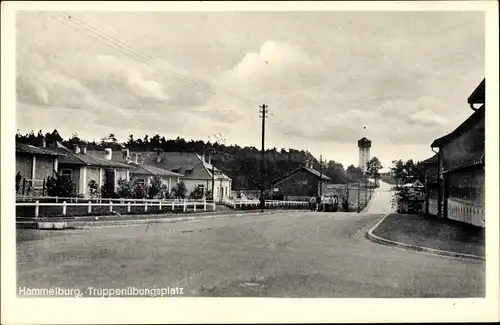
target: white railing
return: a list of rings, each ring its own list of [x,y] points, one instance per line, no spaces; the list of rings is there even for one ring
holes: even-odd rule
[[[308,202],[304,201],[289,201],[269,200],[265,200],[265,207],[286,207],[291,208],[289,207],[303,208],[309,206]],[[225,205],[234,209],[241,209],[246,206],[259,207],[261,202],[258,200],[229,200],[227,199],[223,201]]]
[[[481,227],[485,227],[485,210],[483,206],[470,202],[453,198],[449,198],[447,201],[447,214],[448,218],[454,220]]]
[[[46,196],[33,196],[19,195],[16,197],[16,201],[21,202],[31,202],[43,200],[53,200],[57,203],[65,201],[70,203],[87,202],[89,201],[99,203],[114,202],[121,203],[125,203],[129,202],[134,203],[141,203],[145,202],[158,204],[159,202],[166,203],[177,202],[175,203],[184,202],[194,202],[201,203],[205,202],[214,203],[210,200],[197,199],[141,199],[119,198],[114,199],[110,198],[95,198],[90,197],[86,198],[78,197],[68,197]]]
[[[41,203],[38,201],[34,202],[30,202],[16,203],[16,206],[21,207],[34,207],[34,216],[39,218],[40,207],[46,206],[49,207],[61,207],[63,216],[66,216],[68,208],[75,207],[87,207],[87,215],[92,214],[92,207],[100,206],[101,207],[109,207],[109,212],[114,212],[113,207],[127,207],[127,213],[131,213],[131,207],[139,206],[144,208],[144,212],[148,212],[148,208],[155,207],[159,207],[159,213],[163,212],[176,211],[176,208],[182,207],[182,211],[186,213],[191,206],[193,212],[197,212],[197,206],[203,205],[203,211],[207,211],[209,207],[215,211],[216,207],[215,203],[210,203],[205,201],[193,202],[178,202],[174,201],[168,202],[159,201],[155,202],[134,203],[130,202],[124,203],[113,203],[112,201],[107,203],[93,203],[89,201],[86,203],[68,203],[64,201],[61,203]]]

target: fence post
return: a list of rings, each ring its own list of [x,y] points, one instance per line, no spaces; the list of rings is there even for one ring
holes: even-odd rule
[[[175,201],[172,201],[172,211],[176,210],[175,209]]]
[[[92,212],[91,207],[91,202],[89,199],[88,204],[88,214],[91,214],[91,210]]]
[[[63,201],[63,215],[65,216],[67,212],[67,205],[66,201]]]
[[[207,205],[205,199],[204,201],[204,211],[208,210],[207,209]]]
[[[215,202],[212,203],[213,207],[213,211],[217,210],[216,209],[216,206]]]
[[[146,201],[145,200],[144,211],[147,212],[147,210],[148,202]]]
[[[193,209],[195,213],[196,211],[196,205],[197,205],[195,201],[193,204]]]
[[[183,207],[183,212],[186,212],[187,208],[186,203],[184,200]]]
[[[39,214],[39,202],[38,200],[34,203],[36,203],[35,208],[35,218],[38,218]]]
[[[42,196],[45,196],[45,179],[43,179],[42,188]]]
[[[127,204],[127,210],[129,214],[131,211],[131,203],[129,200]]]
[[[113,204],[111,200],[109,202],[109,211],[112,212],[113,210]]]
[[[58,203],[58,196],[56,196],[56,203]]]
[[[162,208],[162,202],[160,199],[159,204],[159,209],[161,212]]]

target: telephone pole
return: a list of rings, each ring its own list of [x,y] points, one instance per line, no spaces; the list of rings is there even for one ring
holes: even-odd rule
[[[267,111],[268,106],[265,104],[259,106],[260,110],[259,109],[260,116],[258,116],[262,118],[262,137],[261,142],[262,140],[261,147],[261,166],[260,175],[261,179],[260,190],[260,202],[261,212],[263,212],[265,207],[264,192],[264,165],[265,167],[264,158],[265,150],[264,146],[265,142],[265,120],[267,117],[268,109]]]
[[[323,165],[322,159],[322,155],[320,155],[320,180],[319,184],[320,184],[319,193],[320,199],[322,196],[322,175],[323,177],[322,173]]]

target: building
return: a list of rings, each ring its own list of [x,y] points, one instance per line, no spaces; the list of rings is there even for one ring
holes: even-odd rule
[[[132,167],[130,171],[130,180],[134,180],[145,185],[150,185],[154,177],[159,177],[163,185],[165,185],[168,193],[171,193],[173,187],[175,187],[183,176],[182,174],[177,173],[150,165],[144,164],[140,164],[138,161],[138,157],[136,154],[133,161],[130,155],[129,149],[122,149],[122,160]]]
[[[297,200],[309,198],[314,195],[320,193],[320,185],[323,183],[327,183],[332,180],[327,176],[318,171],[313,168],[312,164],[308,164],[307,166],[301,166],[281,177],[273,181],[273,191],[281,193],[287,200]]]
[[[66,154],[44,147],[38,147],[16,142],[16,175],[21,176],[16,178],[19,188],[15,190],[18,192],[22,190],[22,184],[24,184],[26,191],[28,186],[32,194],[43,188],[44,182],[49,176],[53,177],[58,173],[59,161]]]
[[[364,137],[358,141],[359,155],[359,169],[360,167],[364,174],[365,173],[367,168],[367,163],[368,163],[370,159],[370,155],[371,141],[369,140],[365,137]]]
[[[485,141],[485,81],[484,79],[469,97],[468,102],[474,113],[452,132],[434,141],[430,146],[434,149],[438,149],[437,159],[438,177],[438,199],[439,207],[438,216],[460,221],[479,226],[484,226],[484,212],[485,200],[484,196],[485,188],[484,173]],[[479,107],[473,106],[479,104]]]
[[[205,159],[205,156],[192,152],[164,152],[160,150],[156,152],[138,152],[126,151],[129,149],[123,149],[121,153],[113,154],[111,159],[116,162],[127,163],[127,155],[129,155],[131,160],[136,162],[141,166],[149,166],[145,168],[151,169],[151,167],[162,169],[166,171],[172,172],[176,175],[183,175],[178,177],[185,185],[189,193],[197,188],[202,188],[204,192],[212,190],[212,170],[214,170],[214,199],[218,201],[231,196],[231,190],[232,180],[220,170],[212,165],[210,159]],[[98,155],[104,155],[102,151],[95,151],[91,154]]]
[[[130,175],[129,170],[133,167],[122,163],[111,160],[112,149],[106,149],[106,154],[104,158],[98,157],[88,153],[85,147],[76,146],[72,151],[57,142],[58,151],[66,155],[59,159],[59,175],[70,178],[76,185],[76,190],[79,195],[86,197],[90,196],[89,182],[93,180],[97,183],[99,189],[103,189],[108,193],[116,193],[118,186],[119,179],[130,180]]]
[[[421,162],[424,166],[425,178],[425,213],[429,215],[437,216],[440,206],[439,196],[438,173],[438,154],[436,153],[435,155]]]

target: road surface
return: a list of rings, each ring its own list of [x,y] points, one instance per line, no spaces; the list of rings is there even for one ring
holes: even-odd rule
[[[372,197],[364,212],[371,213],[381,214],[385,214],[395,212],[395,205],[392,205],[392,202],[395,191],[391,191],[393,186],[385,182],[380,181],[380,186],[375,189]]]
[[[263,215],[251,215],[165,224],[95,228],[87,230],[50,231],[18,230],[17,258],[18,286],[29,288],[51,287],[78,288],[88,294],[88,288],[124,288],[130,286],[145,288],[182,288],[182,294],[189,296],[227,296],[308,297],[468,297],[485,296],[485,268],[483,262],[438,256],[373,243],[364,237],[367,230],[381,218],[381,214],[359,213],[286,212]]]

